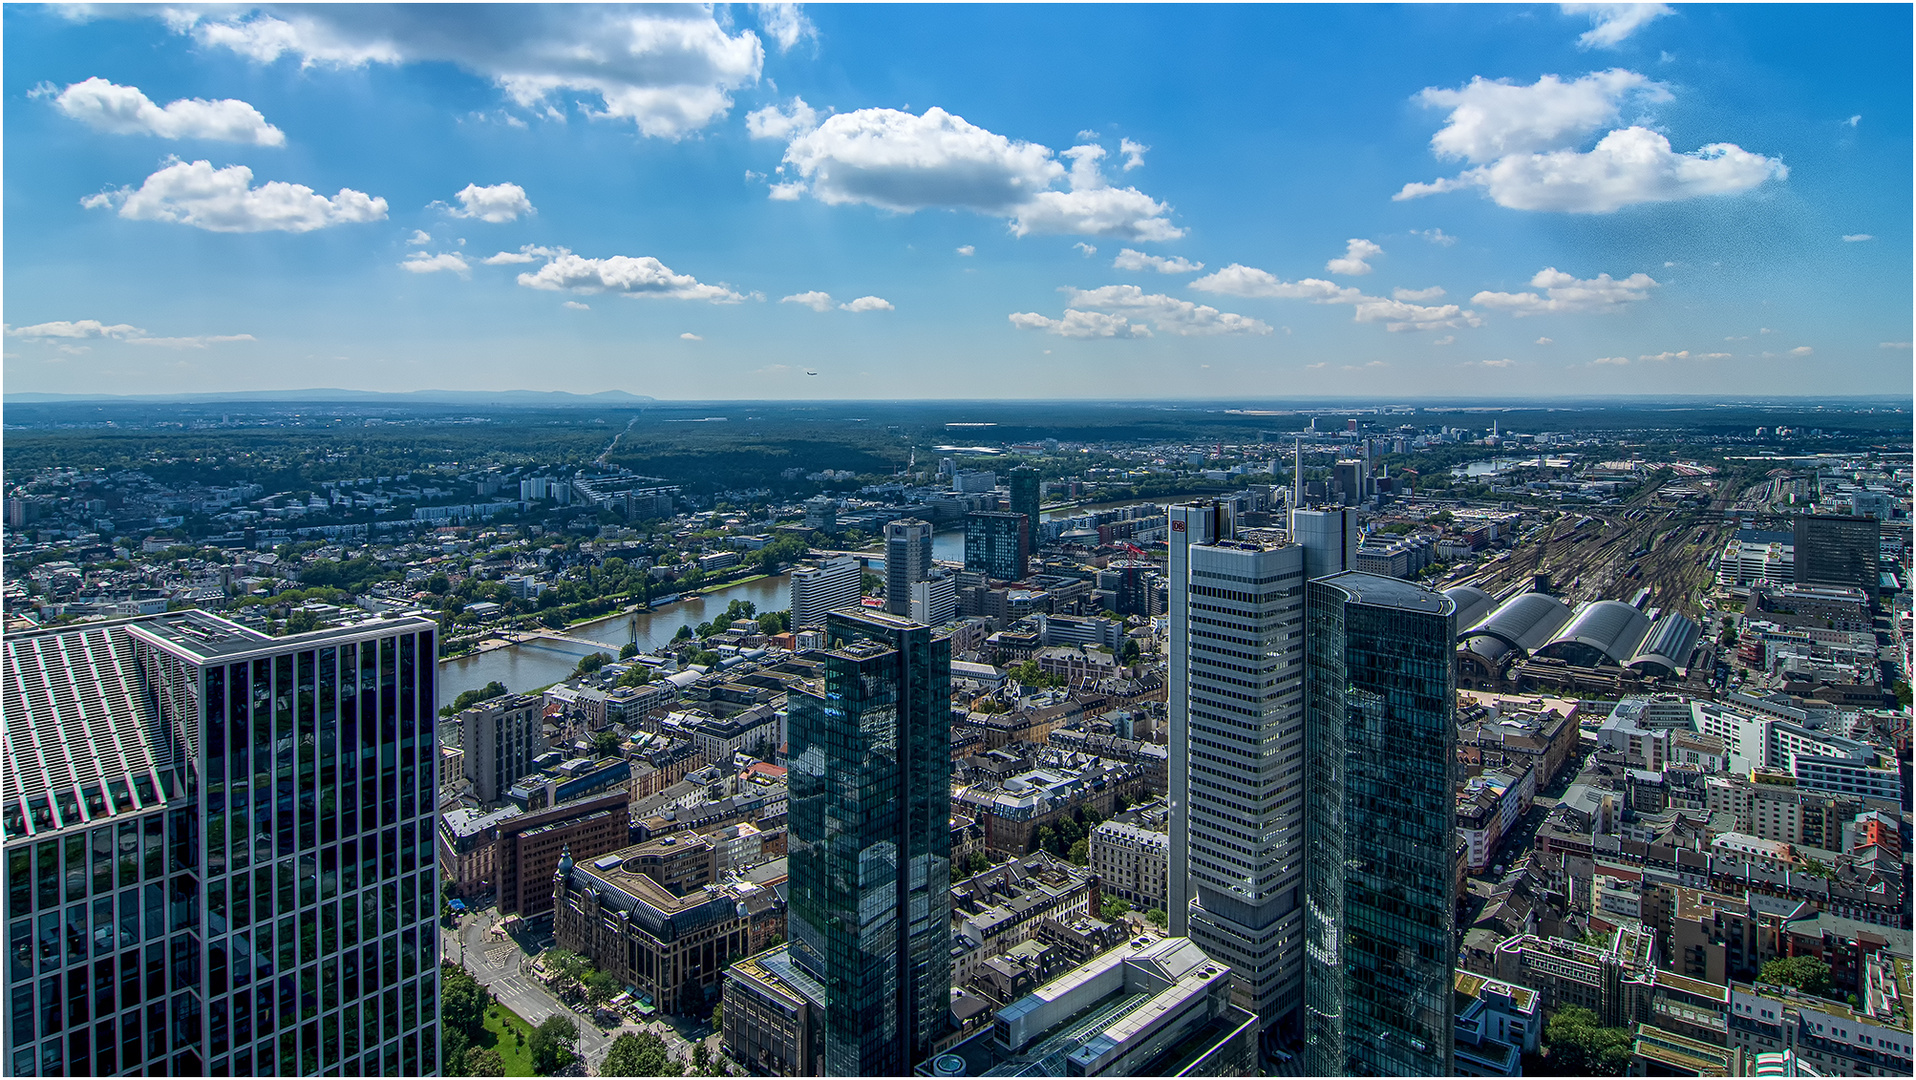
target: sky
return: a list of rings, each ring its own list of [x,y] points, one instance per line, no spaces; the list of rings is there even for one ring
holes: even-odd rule
[[[136,394],[313,388],[625,391],[667,399],[1402,397],[1639,394],[1910,395],[1912,330],[1911,9],[1908,5],[659,6],[8,6],[4,10],[4,390]]]

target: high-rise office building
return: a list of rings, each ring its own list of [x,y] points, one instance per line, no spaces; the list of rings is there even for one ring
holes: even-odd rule
[[[926,580],[932,567],[932,524],[919,519],[908,518],[892,521],[886,527],[886,612],[901,616],[909,617],[912,584]]]
[[[1041,480],[1041,471],[1031,465],[1021,465],[1010,470],[1008,474],[1010,493],[1010,511],[1026,516],[1028,533],[1035,547],[1039,531],[1040,520],[1039,515]]]
[[[813,565],[798,567],[790,575],[792,630],[824,626],[826,613],[837,608],[859,605],[863,571],[857,559],[849,555],[835,557]]]
[[[461,713],[464,776],[473,782],[473,795],[483,804],[500,804],[513,783],[533,770],[533,760],[544,751],[543,728],[543,697],[535,695],[510,695],[476,704]]]
[[[1454,599],[1408,582],[1357,571],[1312,580],[1306,590],[1307,861],[1305,1000],[1306,1072],[1318,1075],[1446,1076],[1453,1069],[1454,876],[1455,840]]]
[[[1880,588],[1880,545],[1881,523],[1876,518],[1841,515],[1806,515],[1796,517],[1794,523],[1794,571],[1796,584],[1837,586],[1861,588],[1874,599]]]
[[[939,568],[933,570],[929,579],[912,584],[912,603],[909,619],[930,626],[941,626],[953,618],[957,610],[957,578],[947,569]]]
[[[998,511],[974,511],[966,515],[965,568],[969,571],[981,572],[990,578],[1007,581],[1021,580],[1028,575],[1030,540],[1029,524],[1022,514]]]
[[[1263,531],[1236,536],[1229,505],[1208,500],[1169,507],[1171,841],[1167,911],[1172,935],[1186,934],[1233,970],[1235,1001],[1271,1025],[1293,1010],[1301,997],[1301,895],[1303,880],[1303,589],[1307,560],[1304,547]]]
[[[949,1007],[949,717],[950,641],[923,625],[879,612],[835,611],[827,619],[822,683],[792,687],[789,710],[789,960],[800,976],[790,982],[815,989],[822,1027],[823,1073],[832,1076],[907,1075],[946,1027]]]
[[[4,1063],[19,1075],[414,1075],[439,1071],[435,831],[436,623],[403,616],[275,639],[199,611],[7,635],[4,697],[7,747],[0,813],[8,875],[9,1006]]]

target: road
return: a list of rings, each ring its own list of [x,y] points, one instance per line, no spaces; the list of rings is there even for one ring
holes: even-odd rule
[[[496,909],[489,907],[463,916],[456,930],[441,929],[442,958],[462,965],[501,1002],[533,1026],[556,1014],[571,1018],[579,1031],[578,1050],[593,1071],[619,1033],[649,1030],[665,1041],[669,1054],[689,1064],[691,1042],[705,1036],[710,1051],[716,1054],[718,1040],[693,1023],[676,1018],[657,1019],[644,1026],[629,1024],[607,1031],[568,1006],[530,975],[526,965],[532,957],[509,935],[491,932],[501,919]]]

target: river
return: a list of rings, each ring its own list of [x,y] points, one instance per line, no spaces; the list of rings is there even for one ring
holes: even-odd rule
[[[600,649],[571,642],[542,639],[441,662],[438,692],[443,705],[462,692],[497,680],[516,693],[562,680],[573,672],[580,658]],[[636,614],[636,639],[642,652],[668,644],[681,625],[697,625],[723,613],[733,599],[749,600],[762,612],[790,607],[788,575],[779,575],[736,585],[694,598],[657,607],[653,612]],[[633,616],[621,614],[577,625],[564,632],[570,637],[604,643],[615,655],[619,646],[634,639]]]

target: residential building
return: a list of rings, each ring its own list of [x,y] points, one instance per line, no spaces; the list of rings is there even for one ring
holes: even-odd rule
[[[1880,974],[1860,1008],[1785,988],[1735,982],[1730,987],[1729,1042],[1747,1054],[1792,1053],[1823,1075],[1908,1077],[1912,1071],[1912,1044],[1908,959],[1875,965]]]
[[[931,523],[915,518],[906,518],[890,522],[886,527],[886,612],[908,619],[914,583],[927,580],[933,565],[931,541],[933,529]]]
[[[1532,989],[1461,970],[1453,975],[1458,1004],[1454,1033],[1457,1076],[1522,1076],[1521,1056],[1538,1052],[1544,1022],[1540,995]]]
[[[972,511],[965,518],[965,569],[995,580],[1019,581],[1028,576],[1029,557],[1031,552],[1029,524],[1022,515],[999,511]]]
[[[543,697],[531,694],[514,694],[481,702],[461,712],[457,718],[462,726],[465,776],[473,782],[473,795],[484,805],[497,805],[516,781],[533,770],[533,760],[544,752],[543,727]]]
[[[1074,866],[1045,852],[1040,851],[994,866],[951,884],[949,892],[950,927],[949,962],[951,986],[968,985],[982,965],[1031,939],[1046,920],[1068,920],[1097,915],[1101,902],[1099,879],[1093,870]]]
[[[1455,848],[1454,599],[1411,583],[1352,571],[1312,580],[1306,588],[1308,819],[1306,1046],[1308,1071],[1321,1075],[1449,1075],[1454,1072]]]
[[[4,1066],[15,1075],[315,1075],[326,1071],[394,1075],[437,1073],[437,874],[432,848],[436,803],[436,624],[402,616],[275,639],[200,611],[6,635],[4,806],[10,945]]]
[[[780,945],[760,954],[742,959],[724,970],[721,1042],[729,1057],[762,1076],[822,1076],[824,1053],[822,1013],[827,991],[791,961],[790,945]]]
[[[857,559],[849,555],[831,558],[815,565],[800,566],[793,571],[790,577],[792,628],[796,630],[824,626],[827,612],[840,608],[857,606],[861,595],[862,569]]]
[[[788,697],[790,956],[811,981],[822,988],[823,1068],[828,1075],[901,1075],[926,1054],[946,1025],[950,984],[947,948],[949,893],[949,640],[901,617],[878,612],[834,611],[826,622],[833,646],[820,654],[822,681],[793,684]],[[891,549],[909,546],[910,524]]]
[[[1103,894],[1122,898],[1138,910],[1164,909],[1167,902],[1168,832],[1149,830],[1121,822],[1103,822],[1091,831],[1088,844],[1088,865],[1097,874]]]

